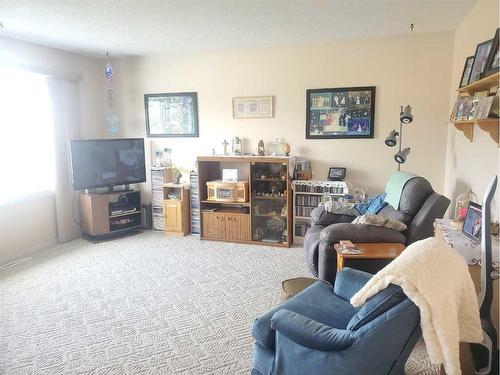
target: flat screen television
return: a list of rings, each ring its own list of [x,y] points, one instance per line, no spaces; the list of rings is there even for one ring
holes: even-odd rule
[[[145,167],[144,138],[128,138],[126,139],[107,139],[85,140],[74,140],[70,141],[71,153],[72,181],[74,190],[79,190],[96,188],[101,187],[111,187],[117,185],[125,185],[146,182]]]

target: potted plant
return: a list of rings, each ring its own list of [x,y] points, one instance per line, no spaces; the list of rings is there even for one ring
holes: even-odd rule
[[[180,179],[182,176],[182,174],[180,168],[176,166],[173,166],[172,168],[172,172],[175,179],[175,181],[178,185],[180,183]]]

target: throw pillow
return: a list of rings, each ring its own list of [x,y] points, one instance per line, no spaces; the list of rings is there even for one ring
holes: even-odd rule
[[[360,224],[376,226],[383,227],[395,230],[401,232],[407,229],[407,226],[403,222],[390,218],[370,213],[359,216],[351,223],[354,224]]]
[[[388,204],[384,201],[387,193],[385,193],[374,196],[367,203],[363,203],[355,204],[354,208],[355,207],[361,215],[362,215],[366,213],[372,213],[376,214]]]

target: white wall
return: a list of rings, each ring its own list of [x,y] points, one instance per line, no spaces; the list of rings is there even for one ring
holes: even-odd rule
[[[105,136],[104,115],[104,91],[103,62],[98,60],[59,50],[44,47],[33,44],[0,37],[0,63],[14,64],[39,68],[58,73],[83,76],[80,83],[81,125],[81,136],[86,137],[101,137]],[[46,246],[55,243],[57,232],[55,221],[55,207],[53,196],[0,205],[0,265],[10,260],[21,257],[28,253]],[[7,141],[19,143],[19,152],[32,152],[34,156],[34,164],[28,167],[36,168],[36,150],[22,150],[22,133],[17,139]],[[16,183],[11,181],[3,181],[0,173],[0,183]],[[7,125],[0,123],[0,128]],[[12,162],[16,162],[14,154]]]
[[[499,173],[499,148],[487,133],[476,127],[472,143],[459,131],[451,124],[448,127],[448,151],[447,155],[445,192],[448,196],[453,198],[452,207],[449,211],[450,215],[454,214],[455,200],[457,196],[471,187],[482,201],[484,192],[492,176]],[[499,25],[499,1],[482,1],[477,3],[456,30],[454,38],[454,50],[452,64],[452,73],[449,109],[450,114],[457,96],[457,88],[460,80],[464,65],[467,56],[474,55],[477,44],[487,40],[493,38],[496,29]],[[499,219],[498,204],[500,197],[500,187],[499,185],[493,205],[492,213],[495,218]]]
[[[282,136],[291,146],[292,154],[309,158],[312,162],[315,178],[325,180],[328,166],[347,166],[349,180],[356,184],[367,185],[372,193],[382,191],[389,176],[397,168],[392,156],[396,149],[385,147],[384,140],[389,132],[399,126],[399,109],[401,104],[411,104],[414,110],[415,121],[405,129],[405,145],[411,146],[412,150],[404,169],[427,177],[437,191],[443,192],[450,80],[450,65],[453,49],[453,33],[446,32],[353,40],[324,44],[161,55],[115,60],[115,86],[118,112],[124,127],[123,136],[145,136],[144,102],[143,95],[149,93],[193,91],[198,93],[200,138],[168,139],[154,139],[156,146],[173,148],[173,161],[189,170],[194,164],[196,156],[209,154],[212,147],[221,153],[223,140],[238,136],[246,138],[246,151],[255,152],[260,138],[267,142]],[[305,89],[336,87],[372,86],[376,87],[375,139],[353,140],[305,140]],[[232,119],[232,97],[252,95],[274,95],[276,99],[276,116],[270,119]]]

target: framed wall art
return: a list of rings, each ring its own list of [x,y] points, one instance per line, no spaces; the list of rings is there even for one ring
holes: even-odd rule
[[[469,83],[469,79],[471,74],[472,68],[474,61],[474,56],[470,56],[466,58],[466,59],[459,87],[460,88],[465,86]]]
[[[188,92],[186,93],[176,93],[148,94],[144,95],[145,112],[147,135],[149,137],[199,137],[197,102],[197,92]]]
[[[485,70],[482,75],[482,77],[486,77],[499,71],[500,63],[499,39],[499,28],[497,28],[493,40],[492,46],[489,53],[488,57],[486,61]]]
[[[311,89],[306,91],[306,139],[374,138],[375,96],[375,86],[367,87],[336,88],[322,89]]]
[[[470,77],[468,83],[470,84],[476,81],[481,78],[481,74],[484,72],[491,47],[492,47],[493,39],[488,40],[477,45],[474,62],[472,68]]]
[[[233,118],[237,119],[252,118],[269,118],[274,116],[274,96],[254,96],[252,97],[237,97],[233,98]]]

